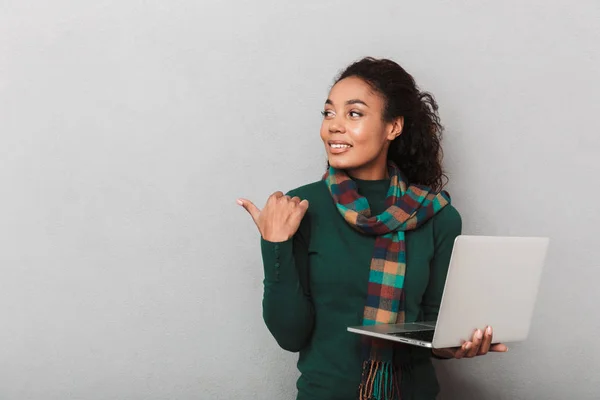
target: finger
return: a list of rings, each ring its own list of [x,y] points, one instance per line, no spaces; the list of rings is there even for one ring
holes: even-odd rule
[[[295,208],[294,212],[290,215],[290,218],[292,222],[299,225],[306,214],[306,213],[309,206],[309,202],[306,200],[302,200]]]
[[[482,338],[482,334],[481,330],[477,329],[473,335],[472,344],[471,348],[467,351],[466,357],[470,358],[476,356],[479,350],[481,344]]]
[[[508,351],[508,347],[505,345],[501,343],[497,344],[494,344],[490,346],[490,351],[495,352],[506,352]]]
[[[478,355],[484,355],[488,353],[492,340],[493,334],[491,326],[489,326],[485,329],[482,342],[478,352]]]
[[[302,211],[302,215],[304,215],[309,207],[309,203],[308,200],[302,200],[298,205],[299,207],[297,208]]]
[[[293,196],[295,197],[291,198],[291,202],[295,203],[297,206],[301,201],[301,199],[297,196]]]
[[[456,350],[454,354],[454,358],[459,359],[463,358],[471,348],[472,344],[471,342],[464,342],[461,347],[460,347]]]
[[[280,198],[284,196],[283,192],[279,191],[275,191],[270,197],[269,195],[268,201],[274,201],[279,199]]]
[[[240,198],[237,202],[248,212],[256,224],[258,225],[258,218],[260,214],[260,209],[259,209],[250,201],[249,200]]]

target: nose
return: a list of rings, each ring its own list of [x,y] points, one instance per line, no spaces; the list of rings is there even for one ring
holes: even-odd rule
[[[344,123],[341,116],[336,115],[333,119],[330,120],[329,127],[329,132],[332,133],[343,133],[345,132],[345,128]]]

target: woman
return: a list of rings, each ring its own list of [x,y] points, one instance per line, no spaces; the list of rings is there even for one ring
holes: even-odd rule
[[[261,244],[265,272],[263,314],[267,327],[282,348],[300,354],[298,365],[301,375],[297,383],[299,400],[400,399],[434,399],[440,390],[430,358],[461,358],[508,350],[503,344],[492,345],[492,327],[475,331],[471,339],[458,348],[430,350],[351,334],[345,330],[350,325],[411,322],[437,319],[454,238],[461,233],[461,218],[446,192],[441,191],[443,184],[440,141],[441,131],[436,102],[430,94],[420,92],[411,76],[395,62],[384,59],[365,58],[349,66],[336,81],[325,103],[320,134],[327,152],[329,167],[322,179],[284,194],[279,191],[270,196],[262,211],[248,200],[239,198],[238,203],[250,213],[262,237]]]

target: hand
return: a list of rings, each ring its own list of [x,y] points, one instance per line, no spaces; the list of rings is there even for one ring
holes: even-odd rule
[[[272,242],[283,242],[288,240],[295,234],[299,227],[300,223],[307,211],[309,204],[307,200],[302,200],[298,197],[285,196],[282,192],[276,192],[269,197],[265,206],[262,211],[255,206],[251,201],[244,199],[238,199],[237,203],[246,209],[251,216],[264,240]]]
[[[472,341],[466,341],[459,347],[451,348],[433,349],[432,353],[437,356],[443,358],[454,358],[458,359],[465,358],[472,358],[476,356],[484,355],[488,353],[488,351],[495,352],[504,352],[508,351],[508,347],[503,344],[491,344],[492,342],[493,333],[492,328],[488,326],[485,330],[485,332],[479,329],[475,331],[471,340]]]

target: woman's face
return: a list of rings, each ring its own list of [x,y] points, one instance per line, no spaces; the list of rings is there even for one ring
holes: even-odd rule
[[[389,123],[384,122],[383,117],[385,103],[383,97],[372,89],[366,82],[357,77],[348,77],[335,84],[331,90],[324,106],[323,119],[320,134],[326,149],[330,165],[337,169],[344,169],[355,178],[364,179],[378,179],[381,172],[386,173],[387,150],[391,141],[401,133],[403,120],[400,118]]]

